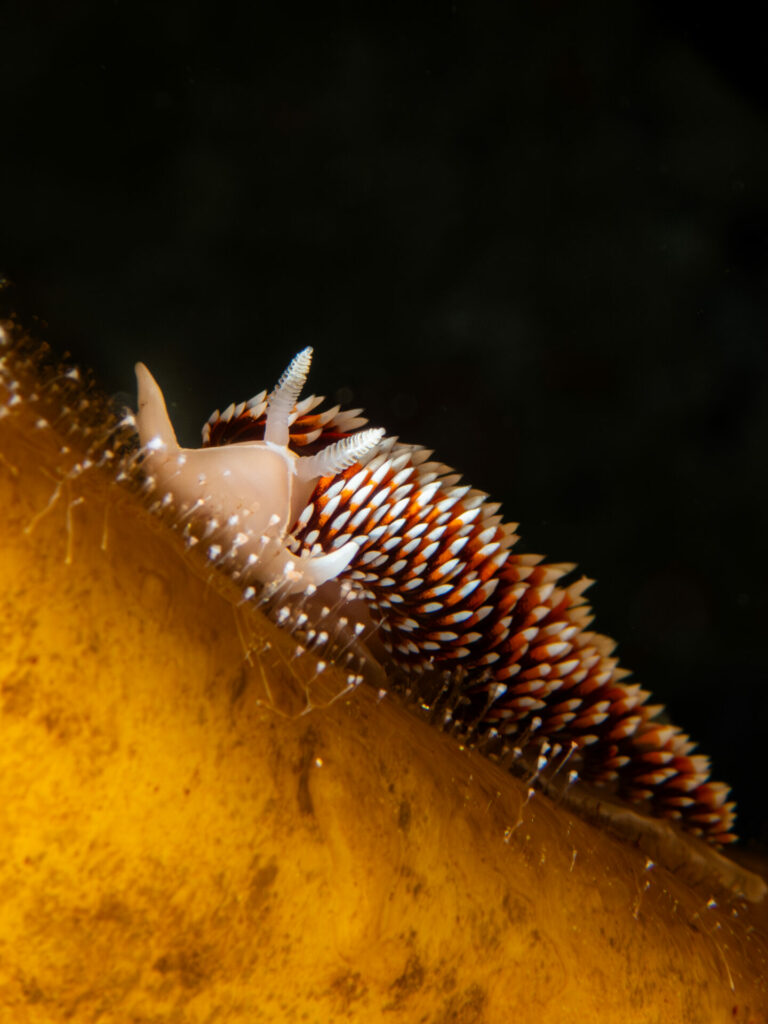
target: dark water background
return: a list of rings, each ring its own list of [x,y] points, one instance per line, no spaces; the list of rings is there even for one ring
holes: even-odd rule
[[[272,384],[294,351],[310,343],[317,347],[312,389],[368,410],[373,423],[430,447],[500,501],[522,529],[524,548],[578,564],[600,583],[592,592],[600,629],[619,638],[621,657],[714,758],[714,776],[730,781],[740,802],[742,835],[767,840],[766,489],[768,326],[768,98],[762,38],[736,8],[710,16],[695,3],[500,2],[364,6],[355,18],[279,4],[223,7],[192,0],[149,5],[8,3],[0,8],[0,271],[9,281],[1,300],[56,347],[95,369],[107,389],[132,398],[132,362],[144,358],[164,386],[182,437],[192,444],[207,413]]]

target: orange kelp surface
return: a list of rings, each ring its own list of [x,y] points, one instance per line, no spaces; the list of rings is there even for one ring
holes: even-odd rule
[[[768,1021],[768,947],[764,907],[706,885],[695,888],[633,847],[588,823],[420,719],[391,695],[365,683],[350,689],[345,672],[331,665],[320,675],[315,661],[221,580],[205,575],[168,528],[146,510],[138,493],[116,484],[114,467],[77,469],[86,441],[70,430],[77,403],[57,417],[55,387],[48,405],[28,399],[35,383],[25,379],[13,393],[0,384],[0,658],[0,1020],[20,1022],[386,1021],[390,1022],[735,1021]]]

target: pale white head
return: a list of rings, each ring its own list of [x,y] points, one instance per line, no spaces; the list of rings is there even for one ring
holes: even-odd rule
[[[236,550],[238,565],[248,565],[254,579],[287,592],[298,592],[334,578],[345,569],[358,549],[353,541],[320,555],[294,554],[287,544],[289,532],[305,508],[320,477],[336,474],[364,457],[378,445],[385,432],[379,429],[366,429],[333,444],[313,456],[299,456],[289,449],[289,427],[295,406],[309,371],[313,349],[306,348],[293,359],[268,399],[264,440],[232,443],[218,447],[191,449],[179,446],[162,392],[144,363],[136,364],[138,391],[137,428],[144,455],[143,469],[162,495],[169,495],[180,516],[202,518],[217,531],[216,550],[231,555]]]

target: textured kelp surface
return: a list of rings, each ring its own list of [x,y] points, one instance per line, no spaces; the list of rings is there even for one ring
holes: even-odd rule
[[[218,579],[204,577],[169,530],[145,510],[140,495],[115,483],[113,467],[77,469],[89,441],[71,430],[71,412],[57,420],[21,387],[17,400],[0,388],[0,557],[0,1018],[18,1021],[255,1021],[311,1020],[468,1022],[527,1021],[766,1020],[768,945],[758,906],[686,881],[507,774],[366,683],[349,690],[345,673],[331,666],[318,676],[315,662]]]

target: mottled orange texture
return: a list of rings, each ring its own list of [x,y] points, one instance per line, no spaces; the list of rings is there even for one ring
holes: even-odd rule
[[[319,677],[311,657],[295,657],[295,641],[239,601],[223,577],[203,575],[176,537],[104,468],[70,473],[98,432],[101,403],[90,408],[92,434],[69,433],[71,414],[56,422],[55,406],[28,400],[35,383],[23,378],[18,399],[0,425],[0,1019],[29,1024],[63,1021],[242,1022],[250,1021],[524,1022],[768,1021],[768,942],[760,909],[707,885],[698,888],[540,794],[529,796],[526,785],[365,684],[352,689],[332,665]],[[10,396],[0,383],[0,405],[7,409]]]

